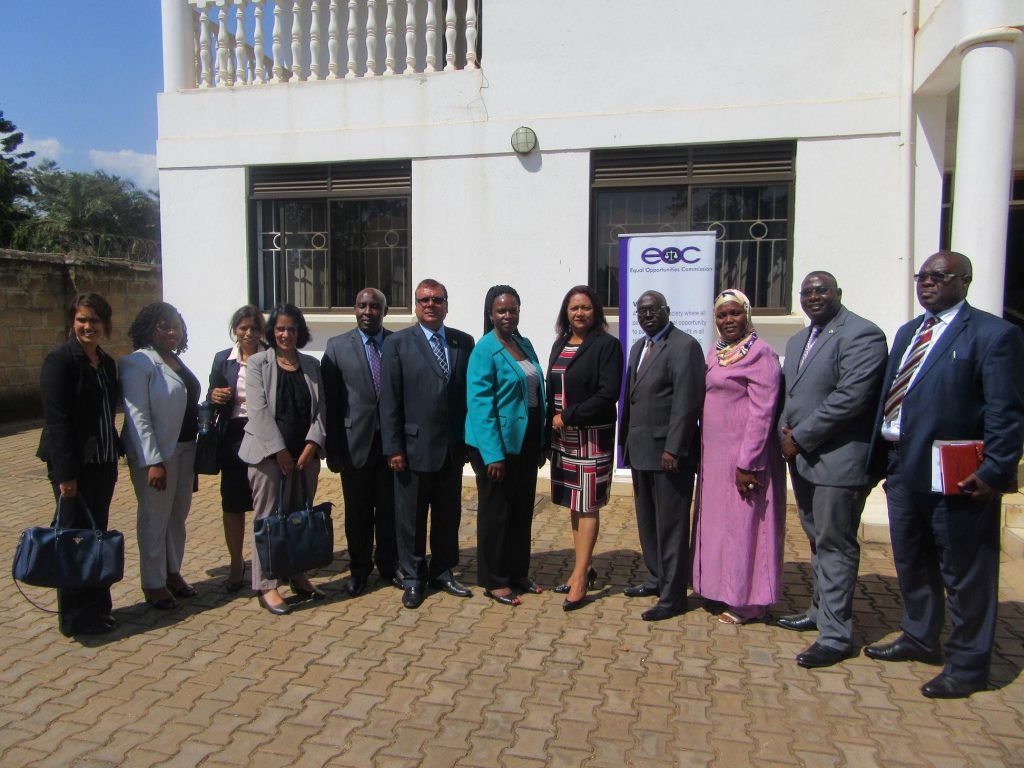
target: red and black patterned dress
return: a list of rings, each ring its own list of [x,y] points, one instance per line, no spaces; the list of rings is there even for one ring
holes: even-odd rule
[[[564,426],[562,430],[553,430],[551,440],[552,457],[551,468],[551,496],[554,503],[582,514],[593,513],[608,502],[611,484],[614,450],[614,423],[605,425],[585,427]],[[566,404],[564,400],[564,376],[566,368],[577,352],[580,346],[567,343],[550,369],[550,381],[555,413],[561,413]]]

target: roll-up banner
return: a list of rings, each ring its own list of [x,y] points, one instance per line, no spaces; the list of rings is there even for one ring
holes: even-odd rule
[[[619,235],[619,334],[626,363],[631,346],[645,334],[637,322],[635,304],[642,294],[653,289],[664,295],[670,310],[670,320],[678,328],[692,335],[701,345],[706,355],[713,345],[716,336],[713,315],[715,280],[715,232],[691,232]],[[621,452],[617,452],[616,474],[623,474]]]

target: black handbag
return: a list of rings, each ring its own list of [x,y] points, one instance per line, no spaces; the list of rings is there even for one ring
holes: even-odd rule
[[[196,474],[215,475],[220,472],[221,431],[216,411],[212,403],[207,401],[199,405],[199,418],[194,467]]]
[[[124,579],[124,536],[117,530],[104,531],[98,529],[90,511],[82,498],[78,497],[77,502],[89,518],[91,528],[60,528],[62,499],[58,499],[57,511],[50,527],[34,527],[23,530],[17,545],[12,568],[14,580],[38,587],[77,589],[104,588]]]
[[[285,506],[284,497],[285,478],[281,479],[277,511],[264,518],[254,520],[254,533],[255,545],[264,576],[269,579],[283,579],[293,575],[328,566],[333,560],[334,538],[331,514],[332,504],[326,501],[313,507],[311,497],[308,491],[304,473],[297,468],[293,471],[299,472],[304,503],[302,508],[289,512]]]

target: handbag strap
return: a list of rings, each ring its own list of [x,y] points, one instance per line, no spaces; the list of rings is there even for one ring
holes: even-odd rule
[[[92,513],[81,494],[74,496],[75,503],[85,512],[92,530],[99,531]],[[50,527],[59,530],[62,528],[61,521],[61,513],[62,503],[64,499],[63,495],[58,495],[57,506],[53,520]]]
[[[298,472],[303,501],[307,509],[312,509],[312,499],[309,493],[305,472],[299,469],[295,465],[292,472]],[[285,511],[284,492],[288,477],[283,475],[279,483],[278,498],[278,515],[285,516],[290,513]]]
[[[59,610],[52,610],[40,605],[30,598],[23,590],[19,581],[12,576],[12,580],[15,584],[16,587],[24,599],[35,608],[44,612],[53,614],[57,614]]]

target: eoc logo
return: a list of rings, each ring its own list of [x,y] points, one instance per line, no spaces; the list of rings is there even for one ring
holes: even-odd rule
[[[686,264],[697,264],[700,260],[700,255],[690,256],[686,255],[690,252],[695,252],[699,254],[700,248],[693,246],[688,246],[681,249],[674,246],[670,246],[663,249],[652,247],[645,249],[641,254],[641,258],[643,262],[649,265],[654,265],[660,263],[672,265],[682,262]]]

